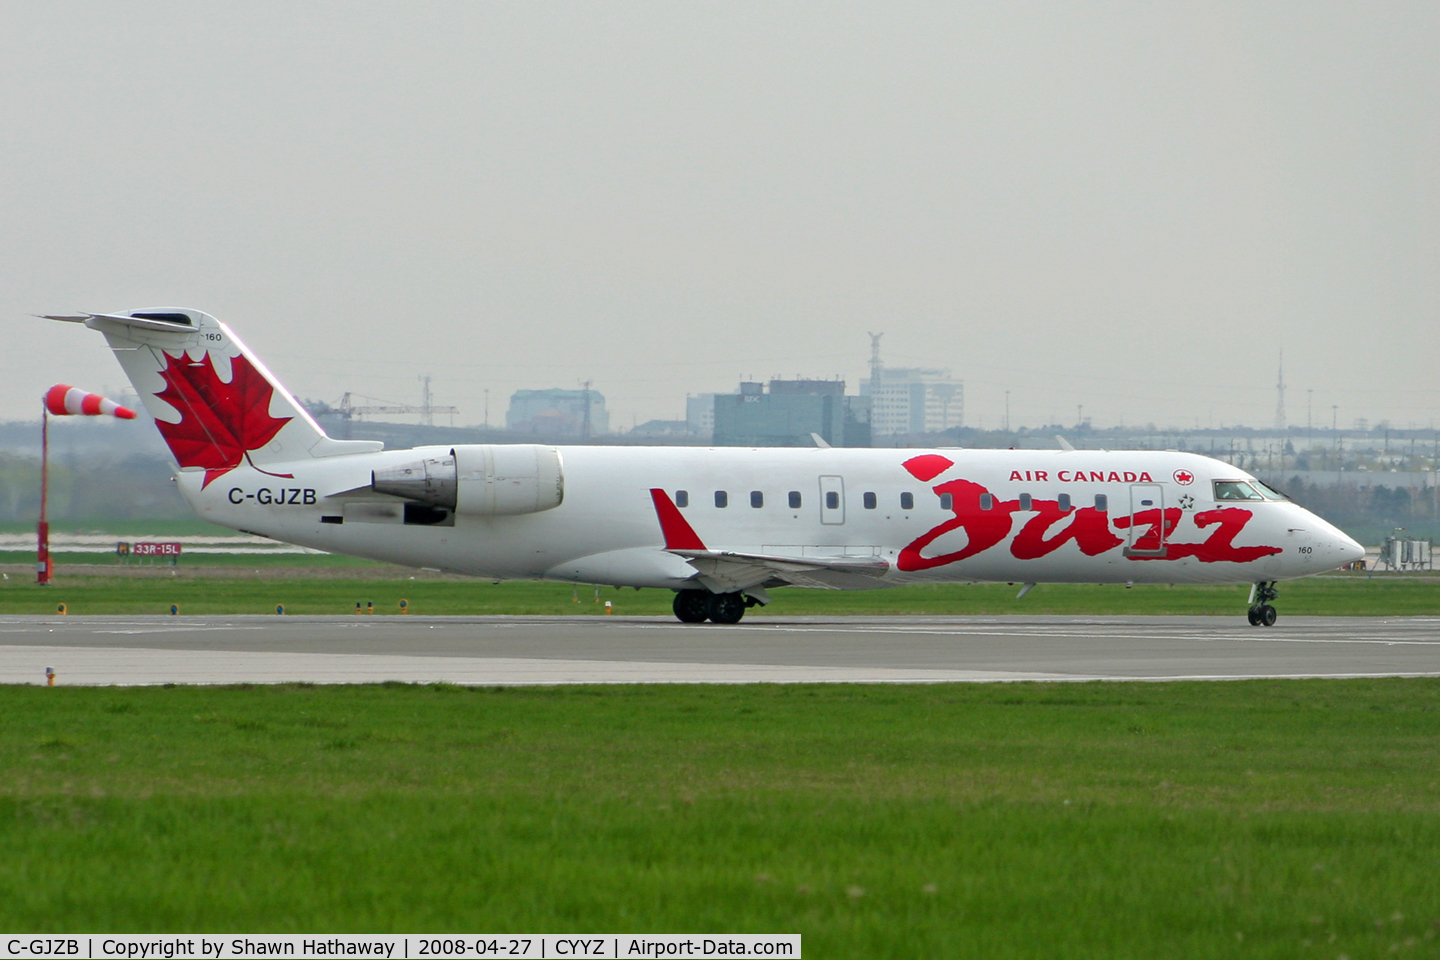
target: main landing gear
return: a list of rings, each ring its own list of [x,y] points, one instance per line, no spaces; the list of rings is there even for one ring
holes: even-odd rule
[[[747,608],[758,603],[754,599],[737,592],[715,594],[704,590],[689,589],[678,591],[673,602],[673,610],[678,620],[685,623],[699,623],[708,620],[718,624],[735,624],[741,620]]]
[[[1268,602],[1277,598],[1278,594],[1274,581],[1256,583],[1252,589],[1251,604],[1247,613],[1247,618],[1251,626],[1274,626],[1278,615],[1276,609]]]

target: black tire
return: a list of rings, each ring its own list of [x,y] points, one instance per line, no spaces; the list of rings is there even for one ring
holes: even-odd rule
[[[1259,615],[1261,623],[1267,627],[1273,626],[1277,620],[1278,614],[1275,608],[1269,604],[1265,604],[1260,607]]]
[[[1258,606],[1252,606],[1247,611],[1247,620],[1251,626],[1259,626],[1261,623],[1260,611]]]
[[[710,615],[710,594],[705,591],[697,590],[682,590],[677,592],[673,602],[673,611],[678,620],[684,623],[700,623],[706,621]]]
[[[744,598],[738,593],[726,593],[724,594],[712,594],[709,598],[709,619],[713,622],[719,624],[734,624],[740,622],[746,609]]]

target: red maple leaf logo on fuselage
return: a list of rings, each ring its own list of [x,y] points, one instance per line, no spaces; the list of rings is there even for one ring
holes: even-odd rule
[[[202,487],[244,462],[248,452],[266,446],[292,417],[274,418],[269,413],[274,388],[243,355],[231,358],[231,378],[228,383],[220,381],[208,351],[201,361],[192,361],[186,353],[176,357],[166,353],[166,366],[160,373],[167,387],[155,396],[173,406],[182,416],[178,424],[157,420],[157,426],[181,467],[203,467],[206,471]]]

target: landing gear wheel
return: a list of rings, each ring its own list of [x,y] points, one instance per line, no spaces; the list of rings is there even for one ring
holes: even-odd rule
[[[673,611],[678,620],[684,623],[700,623],[706,621],[710,616],[710,599],[712,595],[705,591],[699,590],[681,590],[676,593],[673,604]]]
[[[709,607],[708,618],[713,622],[719,624],[734,624],[740,622],[744,614],[746,607],[745,599],[738,593],[725,593],[723,594],[710,594],[709,599]]]
[[[1274,581],[1256,582],[1252,595],[1252,603],[1248,610],[1247,615],[1248,622],[1253,626],[1273,626],[1277,619],[1278,614],[1275,608],[1268,602],[1278,598],[1278,592]]]

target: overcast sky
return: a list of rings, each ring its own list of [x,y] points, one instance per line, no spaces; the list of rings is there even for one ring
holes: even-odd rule
[[[500,422],[511,391],[592,382],[607,398],[613,425],[683,416],[686,392],[731,391],[742,377],[842,375],[856,392],[876,330],[888,364],[945,366],[966,383],[967,425],[998,427],[1009,390],[1012,424],[1074,423],[1080,404],[1096,424],[1269,425],[1282,347],[1290,423],[1338,419],[1432,427],[1440,414],[1440,3],[1292,3],[583,4],[0,2],[0,419],[30,419],[51,382],[119,389],[124,377],[97,333],[28,315],[163,306],[197,307],[229,323],[297,395],[334,402],[345,392],[418,403],[420,374],[433,374],[436,403],[459,405],[461,423]]]

